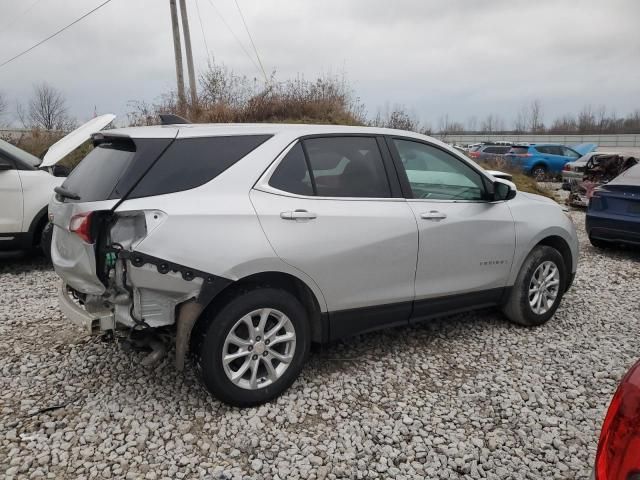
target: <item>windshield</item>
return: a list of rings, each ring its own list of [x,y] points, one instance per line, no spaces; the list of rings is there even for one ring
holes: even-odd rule
[[[0,152],[5,152],[12,157],[33,167],[37,167],[41,163],[41,159],[3,140],[0,140]]]

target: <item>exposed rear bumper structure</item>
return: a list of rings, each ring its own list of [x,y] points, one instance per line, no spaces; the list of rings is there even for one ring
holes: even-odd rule
[[[100,312],[95,312],[91,313],[77,303],[70,297],[67,285],[62,281],[58,293],[59,305],[62,312],[69,320],[84,331],[87,335],[96,334],[102,331],[111,330],[115,328],[114,313],[108,310]]]

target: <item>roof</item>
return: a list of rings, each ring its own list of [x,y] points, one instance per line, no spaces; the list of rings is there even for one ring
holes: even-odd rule
[[[401,134],[405,136],[425,137],[413,132],[383,128],[355,126],[332,125],[263,123],[257,124],[218,124],[192,124],[164,125],[120,128],[104,131],[105,135],[121,135],[133,138],[173,138],[179,133],[179,138],[219,135],[248,135],[290,133],[294,133],[298,136],[328,133],[368,133],[374,135],[394,135]]]
[[[618,176],[609,182],[607,185],[629,185],[640,186],[640,162],[634,166],[628,169]]]

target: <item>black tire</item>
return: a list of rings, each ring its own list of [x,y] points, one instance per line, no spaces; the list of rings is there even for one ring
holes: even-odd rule
[[[199,362],[204,383],[210,392],[225,403],[239,407],[255,406],[272,400],[288,389],[298,376],[309,354],[311,339],[309,322],[305,309],[293,295],[284,290],[267,287],[254,287],[238,293],[210,319],[199,349]],[[227,336],[238,320],[247,314],[262,308],[275,309],[283,313],[290,319],[295,331],[296,341],[293,358],[279,378],[267,386],[252,390],[239,387],[231,381],[225,372],[222,359],[225,342]]]
[[[541,245],[534,248],[524,262],[514,284],[509,297],[503,308],[504,314],[514,323],[525,326],[535,326],[544,324],[554,315],[564,293],[567,282],[567,274],[563,258],[559,251],[551,247]],[[538,314],[534,312],[529,302],[529,289],[533,275],[538,267],[545,261],[552,261],[559,271],[559,282],[557,295],[551,307],[544,314]]]
[[[611,243],[604,240],[602,240],[589,236],[589,240],[592,245],[593,246],[599,249],[606,249],[611,247]]]
[[[40,241],[39,245],[42,251],[47,262],[51,263],[51,249],[53,229],[53,225],[51,222],[47,222],[47,223],[42,230],[40,237]]]

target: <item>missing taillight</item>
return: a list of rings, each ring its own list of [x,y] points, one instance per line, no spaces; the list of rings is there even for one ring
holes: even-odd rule
[[[77,235],[84,241],[89,244],[93,244],[94,240],[91,231],[91,221],[93,212],[85,212],[73,216],[69,223],[69,230]]]

